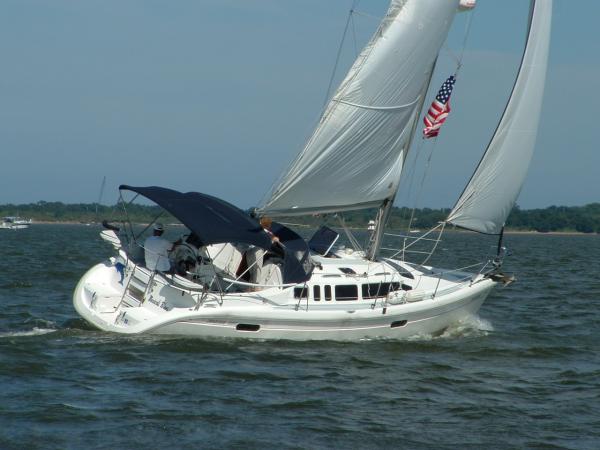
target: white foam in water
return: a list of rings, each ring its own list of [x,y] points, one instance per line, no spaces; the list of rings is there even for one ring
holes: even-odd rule
[[[474,335],[485,335],[494,330],[491,322],[476,315],[471,315],[458,322],[452,324],[440,334],[434,334],[419,333],[408,337],[402,340],[413,342],[429,341],[438,339],[459,338]],[[393,338],[382,338],[378,339],[366,338],[362,338],[361,341],[382,340],[397,340]]]
[[[430,334],[416,334],[406,339],[409,341],[429,341],[437,339],[459,338],[474,335],[485,335],[489,332],[495,330],[490,322],[476,315],[471,315],[460,321],[452,324],[447,328],[445,329],[443,333],[434,335]]]
[[[0,333],[0,338],[11,337],[34,336],[38,335],[42,335],[50,333],[57,331],[56,329],[51,329],[34,327],[32,330],[24,331],[6,332]]]
[[[443,338],[448,338],[466,336],[474,334],[486,334],[494,330],[492,324],[487,320],[483,319],[477,315],[471,315],[460,321],[449,326],[440,337]]]

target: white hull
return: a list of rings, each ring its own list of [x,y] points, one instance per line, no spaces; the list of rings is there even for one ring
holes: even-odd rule
[[[32,223],[31,219],[22,219],[16,216],[8,216],[4,217],[0,223],[0,229],[10,229],[15,230],[28,228],[31,223]]]
[[[384,298],[348,301],[317,302],[307,299],[295,299],[290,293],[294,288],[271,288],[257,292],[234,293],[223,295],[211,293],[202,300],[200,292],[170,284],[171,281],[157,275],[149,289],[146,282],[152,274],[146,269],[129,265],[123,284],[119,283],[120,274],[110,261],[93,267],[80,281],[74,293],[74,307],[84,319],[101,330],[124,334],[147,334],[180,335],[198,337],[237,337],[259,339],[324,340],[356,340],[372,338],[402,339],[418,335],[430,335],[442,332],[446,327],[467,318],[476,312],[496,283],[479,275],[467,281],[461,276],[461,282],[445,278],[440,284],[439,277],[423,276],[419,283],[425,286],[433,286],[433,290],[391,292]],[[129,280],[134,272],[135,280]]]
[[[21,229],[25,229],[29,227],[29,225],[25,224],[14,224],[0,223],[0,229],[9,229],[14,230]]]

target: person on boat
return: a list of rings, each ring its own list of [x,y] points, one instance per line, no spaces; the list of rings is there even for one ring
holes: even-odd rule
[[[266,259],[274,257],[283,258],[284,252],[279,239],[271,230],[272,223],[272,219],[266,216],[262,216],[259,220],[260,225],[271,240],[271,248],[268,250],[252,245],[246,246],[237,246],[242,255],[241,261],[236,272],[236,278],[240,279],[247,282],[256,283],[262,278],[261,273]],[[251,217],[256,217],[251,214]],[[250,289],[251,291],[256,289]]]
[[[271,229],[272,225],[272,220],[269,216],[264,216],[260,218],[260,224],[264,231],[268,234],[271,239],[272,244],[275,244],[279,242],[279,238],[273,233]]]
[[[169,272],[171,268],[171,264],[169,258],[169,254],[172,250],[174,246],[171,242],[163,238],[164,228],[161,223],[155,223],[153,229],[153,235],[146,238],[144,245],[146,265],[149,269],[164,272]]]
[[[264,231],[267,233],[271,240],[271,247],[269,251],[271,254],[280,258],[283,258],[285,253],[284,246],[280,239],[272,230],[272,224],[273,222],[271,218],[267,216],[261,217],[259,222]]]

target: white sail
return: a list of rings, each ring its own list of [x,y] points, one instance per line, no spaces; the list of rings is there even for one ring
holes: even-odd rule
[[[534,149],[541,109],[545,80],[550,38],[552,9],[552,0],[532,0],[528,38],[520,69],[511,97],[496,131],[476,171],[449,216],[447,222],[463,228],[489,234],[499,234],[514,205],[523,184]]]
[[[380,206],[384,200],[393,198],[397,190],[403,164],[411,139],[411,131],[420,111],[436,59],[458,7],[459,0],[393,0],[378,30],[359,56],[329,103],[316,129],[303,150],[292,164],[261,209],[271,215],[283,215],[342,211]]]

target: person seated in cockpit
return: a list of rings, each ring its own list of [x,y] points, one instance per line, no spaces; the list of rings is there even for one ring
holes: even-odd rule
[[[153,235],[145,239],[144,246],[144,251],[146,266],[152,270],[164,272],[169,272],[171,269],[171,264],[169,258],[169,254],[175,245],[163,238],[164,228],[161,223],[155,223],[153,229]]]

